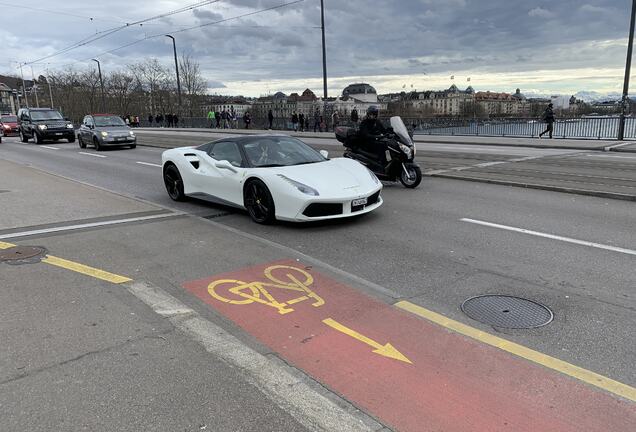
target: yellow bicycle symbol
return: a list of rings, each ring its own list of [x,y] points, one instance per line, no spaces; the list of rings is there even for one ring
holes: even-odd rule
[[[249,283],[238,280],[225,279],[212,282],[208,287],[208,291],[211,296],[222,302],[237,305],[246,305],[254,303],[260,303],[277,309],[280,315],[295,311],[290,306],[306,300],[313,299],[312,306],[317,307],[324,305],[325,301],[308,287],[314,283],[313,277],[305,271],[297,267],[282,265],[276,265],[266,268],[263,275],[271,282],[254,281]],[[285,301],[278,301],[270,292],[270,288],[299,292],[304,295]],[[218,293],[224,291],[224,296]],[[230,293],[233,298],[228,298]]]

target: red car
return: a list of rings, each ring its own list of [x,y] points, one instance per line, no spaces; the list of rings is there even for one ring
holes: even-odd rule
[[[19,132],[17,120],[17,116],[8,114],[2,114],[0,117],[0,127],[1,135],[5,137],[8,136],[15,136],[19,135]]]

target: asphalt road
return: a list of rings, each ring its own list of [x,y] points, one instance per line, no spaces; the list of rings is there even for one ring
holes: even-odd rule
[[[636,216],[634,202],[441,178],[427,177],[417,190],[408,190],[396,185],[386,185],[383,195],[386,204],[373,214],[346,221],[305,225],[283,224],[264,227],[252,223],[244,213],[200,202],[174,203],[168,199],[161,180],[160,149],[151,147],[101,152],[92,149],[80,150],[76,144],[57,143],[44,146],[18,143],[16,138],[7,138],[0,146],[0,159],[28,165],[124,195],[207,218],[232,229],[286,246],[369,282],[359,288],[377,296],[377,286],[385,288],[381,295],[410,301],[477,328],[502,334],[505,338],[632,386],[636,385],[634,330],[636,326],[636,274],[633,270],[636,257]],[[507,162],[483,167],[516,180],[532,175],[541,180],[554,175],[576,177],[582,186],[601,185],[633,194],[636,163],[634,156],[562,150],[437,145],[420,149],[418,160],[428,172],[451,170],[453,174],[481,175],[480,168],[453,169],[494,162]],[[462,301],[480,294],[516,295],[543,303],[555,312],[552,324],[532,330],[499,330],[472,320],[460,311]],[[179,286],[184,279],[183,270],[171,265],[153,265],[141,270],[151,282]],[[194,265],[197,250],[182,250],[176,257],[201,278],[206,274]],[[174,237],[195,238],[201,236],[180,223],[172,232]],[[149,237],[143,249],[146,254],[166,255]],[[335,153],[336,147],[321,140],[308,140]],[[191,142],[192,137],[168,138],[173,144]],[[94,232],[92,242],[97,242],[100,234]],[[112,262],[125,265],[113,256]],[[132,254],[137,246],[129,245]],[[74,241],[68,238],[66,248]]]

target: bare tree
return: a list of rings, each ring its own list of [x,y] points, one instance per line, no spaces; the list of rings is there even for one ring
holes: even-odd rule
[[[189,54],[185,53],[182,54],[179,66],[181,83],[186,96],[186,105],[185,107],[188,111],[190,117],[194,117],[194,110],[198,109],[200,100],[206,89],[206,84],[201,74],[199,63]]]

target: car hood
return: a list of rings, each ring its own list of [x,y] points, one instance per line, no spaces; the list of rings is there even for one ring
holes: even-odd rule
[[[68,123],[70,123],[70,122],[63,120],[59,120],[55,119],[57,120],[33,120],[32,122],[33,124],[42,125],[46,125],[47,127],[54,128],[65,128]]]
[[[366,167],[357,162],[350,159],[341,158],[337,158],[319,163],[275,168],[271,168],[271,173],[276,175],[281,174],[292,180],[305,184],[314,188],[322,194],[346,195],[366,192],[369,189],[378,186],[373,179]]]
[[[106,132],[110,135],[117,136],[128,136],[131,129],[129,127],[125,126],[120,126],[122,127],[95,127],[94,131],[99,132]]]

